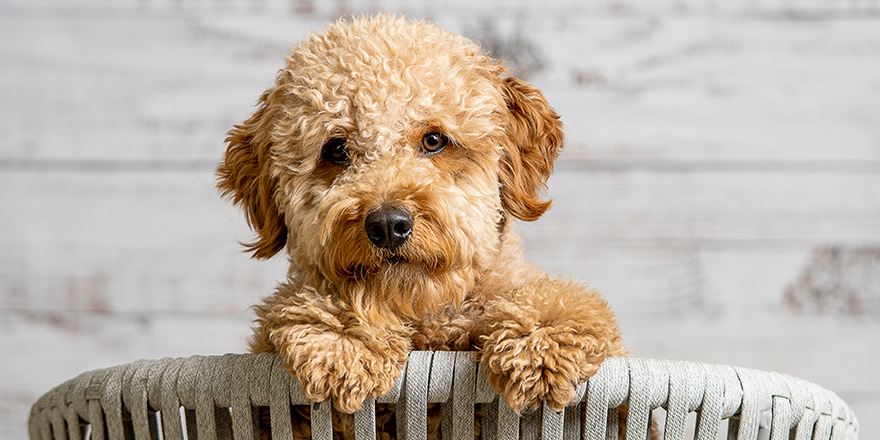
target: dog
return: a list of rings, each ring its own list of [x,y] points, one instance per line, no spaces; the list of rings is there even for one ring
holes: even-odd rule
[[[474,350],[490,383],[514,411],[525,414],[545,404],[558,411],[574,399],[576,385],[592,376],[606,357],[627,354],[615,317],[600,294],[575,282],[547,274],[524,260],[514,220],[535,221],[551,206],[542,194],[563,144],[562,122],[538,89],[514,76],[473,42],[431,24],[388,14],[339,21],[294,47],[271,87],[260,96],[255,114],[228,133],[226,155],[218,169],[218,188],[241,209],[257,237],[245,245],[255,258],[266,259],[285,249],[290,261],[288,279],[257,307],[252,352],[277,352],[310,401],[331,403],[339,415],[359,410],[365,400],[390,392],[411,350]]]

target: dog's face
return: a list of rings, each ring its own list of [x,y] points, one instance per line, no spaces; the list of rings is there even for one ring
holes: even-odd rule
[[[515,78],[501,78],[505,70],[470,41],[430,25],[384,16],[334,25],[322,34],[313,36],[294,49],[273,88],[263,93],[256,114],[230,132],[226,157],[219,169],[219,187],[245,208],[248,221],[260,236],[250,247],[256,257],[270,257],[287,245],[292,261],[292,274],[315,288],[337,293],[353,304],[369,308],[376,302],[390,307],[398,314],[414,316],[436,309],[440,304],[460,302],[479,276],[497,258],[507,214],[530,221],[540,216],[550,204],[539,199],[561,145],[561,130],[558,118],[537,90]]]

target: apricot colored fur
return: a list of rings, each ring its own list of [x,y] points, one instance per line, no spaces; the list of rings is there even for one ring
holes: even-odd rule
[[[295,46],[271,88],[260,97],[255,115],[229,131],[227,155],[218,170],[220,190],[243,209],[258,238],[247,246],[256,258],[268,258],[285,248],[290,261],[289,278],[256,309],[257,319],[251,350],[278,352],[311,401],[332,401],[344,431],[351,431],[347,414],[360,409],[364,400],[389,392],[411,349],[476,350],[492,385],[520,413],[538,408],[543,401],[556,410],[572,401],[575,384],[592,376],[606,356],[626,354],[614,315],[599,294],[574,282],[548,275],[523,260],[514,219],[530,221],[539,218],[551,204],[541,196],[563,143],[561,121],[539,90],[515,77],[472,42],[430,24],[384,15],[339,22]],[[405,208],[413,217],[412,234],[401,247],[391,250],[372,244],[364,227],[366,215],[388,204]],[[322,151],[330,139],[344,139],[349,162],[329,162]],[[449,144],[437,154],[429,154],[419,146],[424,135],[435,132],[448,136]]]

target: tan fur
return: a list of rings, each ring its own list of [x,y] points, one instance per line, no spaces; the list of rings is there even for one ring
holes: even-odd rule
[[[336,410],[348,414],[360,408],[364,400],[389,391],[411,349],[477,350],[492,385],[518,413],[533,410],[544,400],[555,410],[572,401],[575,385],[592,375],[606,356],[626,353],[613,314],[599,294],[574,282],[550,276],[524,261],[512,219],[535,220],[550,207],[541,195],[563,143],[560,120],[538,89],[514,77],[470,41],[429,24],[385,15],[339,22],[296,45],[272,87],[261,96],[255,115],[230,131],[226,156],[218,171],[220,189],[243,209],[258,238],[246,247],[258,258],[268,258],[286,247],[290,262],[289,279],[258,307],[252,351],[280,353],[291,373],[301,381],[306,396],[315,401],[332,401]],[[381,206],[401,206],[413,215],[412,234],[403,246],[392,251],[372,244],[364,228],[366,216]],[[321,156],[324,145],[334,138],[345,139],[349,163],[334,163]],[[445,134],[451,142],[435,155],[419,148],[424,135],[434,132]]]

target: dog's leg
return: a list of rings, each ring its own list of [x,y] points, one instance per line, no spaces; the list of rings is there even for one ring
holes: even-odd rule
[[[345,413],[351,413],[361,408],[364,400],[389,392],[400,373],[410,346],[406,328],[398,321],[387,319],[378,322],[362,313],[357,313],[340,300],[319,294],[311,288],[294,289],[286,284],[262,305],[256,307],[258,329],[252,345],[253,351],[275,351],[284,359],[286,368],[300,381],[302,391],[308,399],[318,402],[331,400],[336,409]]]
[[[510,407],[520,414],[539,408],[544,400],[552,410],[560,410],[574,398],[575,386],[592,376],[606,356],[626,354],[614,316],[606,302],[595,291],[589,290],[571,281],[545,276],[520,286],[507,294],[489,301],[486,318],[489,329],[482,348],[481,359],[490,382],[497,391],[504,396]]]

